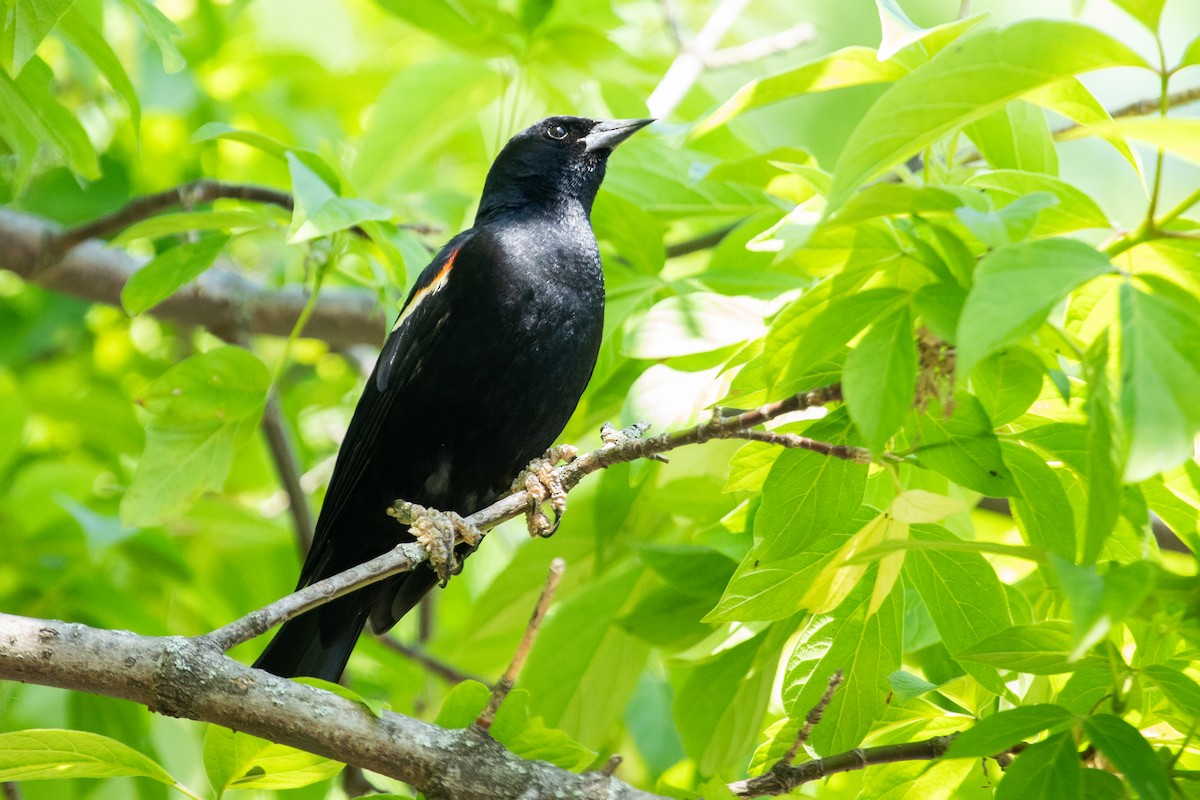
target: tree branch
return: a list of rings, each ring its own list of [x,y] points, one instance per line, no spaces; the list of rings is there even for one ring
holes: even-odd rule
[[[146,262],[120,250],[108,248],[95,239],[78,244],[58,260],[55,242],[62,228],[39,217],[0,209],[0,267],[52,290],[87,300],[119,306],[121,291],[130,276]],[[185,325],[199,325],[232,342],[242,333],[288,336],[308,300],[304,287],[269,288],[237,273],[231,263],[218,261],[217,265],[155,307],[151,313],[158,318]],[[361,289],[325,288],[305,328],[305,335],[341,347],[358,344],[380,345],[386,330],[386,316],[374,293]]]
[[[288,210],[293,208],[293,196],[287,192],[257,185],[223,183],[215,180],[203,179],[156,193],[135,198],[119,210],[86,223],[65,229],[57,235],[55,243],[62,253],[87,240],[110,238],[136,222],[146,219],[169,209],[213,202],[218,199],[233,199],[279,206]]]
[[[374,637],[378,642],[388,649],[418,663],[427,670],[453,685],[469,680],[474,680],[482,683],[484,679],[465,673],[454,666],[434,657],[422,649],[408,645],[389,634],[380,634]]]
[[[551,563],[547,579],[529,622],[510,663],[505,672],[492,688],[488,704],[475,720],[474,726],[485,731],[489,730],[502,703],[514,686],[537,637],[538,632],[551,604],[565,568],[564,560],[556,557]]]
[[[808,761],[797,765],[770,771],[763,775],[729,784],[729,789],[738,797],[753,797],[785,794],[802,785],[838,773],[862,769],[871,766],[907,761],[936,760],[946,753],[955,735],[947,735],[916,742],[855,749],[848,752]]]
[[[738,438],[749,429],[782,415],[841,400],[841,386],[833,385],[798,394],[736,415],[723,417],[716,412],[710,421],[682,430],[642,439],[629,438],[605,445],[555,469],[555,474],[565,491],[570,491],[589,474],[616,464],[649,457],[681,447],[717,439]],[[273,627],[304,612],[390,576],[410,571],[429,558],[429,552],[418,541],[400,543],[390,551],[343,572],[312,584],[199,638],[222,652],[265,633]],[[519,490],[462,519],[465,526],[484,531],[528,512],[531,493]],[[412,524],[411,504],[397,499],[390,513],[405,524]]]
[[[694,85],[703,71],[705,59],[715,51],[721,39],[725,35],[748,4],[750,0],[721,0],[701,30],[691,42],[687,41],[647,100],[647,107],[652,117],[665,118],[677,107]],[[681,34],[676,30],[675,36],[681,39]]]
[[[149,637],[67,623],[0,614],[0,678],[116,697],[142,704],[159,713],[218,724],[366,769],[412,784],[431,800],[494,800],[499,797],[605,798],[609,800],[662,800],[600,773],[576,774],[545,763],[520,759],[476,728],[448,730],[389,711],[377,716],[360,704],[317,688],[286,680],[235,662],[201,640],[176,637]]]
[[[289,511],[293,520],[298,548],[302,557],[308,553],[314,537],[314,525],[307,497],[301,485],[301,474],[299,460],[283,419],[282,411],[275,391],[270,391],[267,397],[262,419],[262,428],[281,482],[289,502]]]
[[[791,50],[814,41],[816,37],[816,28],[812,23],[802,22],[782,31],[750,41],[740,45],[720,49],[705,56],[702,64],[708,69],[722,69],[759,60],[773,55]]]

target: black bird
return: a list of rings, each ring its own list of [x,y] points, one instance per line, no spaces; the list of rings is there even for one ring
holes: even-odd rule
[[[343,442],[298,584],[301,588],[381,554],[412,535],[385,511],[398,498],[447,512],[470,514],[499,497],[526,464],[546,451],[566,425],[593,371],[601,339],[605,292],[600,259],[589,215],[612,149],[652,120],[637,119],[606,121],[560,116],[542,120],[513,137],[498,155],[487,176],[474,226],[451,239],[419,276],[367,382]],[[377,633],[389,629],[438,581],[435,571],[425,564],[415,571],[390,578],[319,607],[285,623],[254,665],[283,677],[308,676],[337,681],[367,620]]]

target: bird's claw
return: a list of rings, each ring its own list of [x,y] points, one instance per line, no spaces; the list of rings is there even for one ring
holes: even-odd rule
[[[567,493],[555,468],[559,461],[569,463],[577,457],[579,451],[571,445],[561,445],[550,448],[543,456],[532,460],[513,483],[513,491],[526,490],[529,495],[529,506],[526,512],[527,527],[531,537],[549,538],[555,533],[565,512],[567,503]],[[542,508],[548,500],[555,517],[552,521]]]
[[[402,523],[407,523],[411,534],[428,552],[430,565],[437,574],[441,586],[445,586],[451,576],[458,573],[461,568],[455,553],[455,545],[459,539],[472,546],[478,545],[484,535],[455,512],[445,512],[411,503],[402,502],[394,505],[388,513]]]
[[[647,421],[639,421],[623,429],[617,429],[612,424],[607,422],[602,425],[600,432],[601,441],[605,449],[611,449],[626,441],[633,439],[641,439],[647,430],[651,427],[651,423]],[[650,453],[646,458],[664,463],[669,463],[668,458],[660,453]]]

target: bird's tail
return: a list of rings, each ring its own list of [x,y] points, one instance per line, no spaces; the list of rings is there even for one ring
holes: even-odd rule
[[[365,623],[369,609],[369,600],[355,592],[314,609],[284,623],[255,663],[255,667],[285,678],[307,676],[335,682],[339,679]]]

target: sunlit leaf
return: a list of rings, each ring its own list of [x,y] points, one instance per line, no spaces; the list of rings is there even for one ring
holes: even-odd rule
[[[184,242],[165,251],[149,261],[130,277],[121,291],[121,303],[129,314],[136,315],[150,309],[170,296],[186,283],[195,279],[211,266],[228,240],[227,236],[215,235],[202,238],[195,242]]]
[[[973,287],[967,298],[959,325],[957,363],[960,374],[968,374],[978,361],[1007,344],[1015,342],[1032,332],[1044,321],[1050,309],[1072,289],[1113,269],[1107,258],[1088,245],[1069,239],[1052,239],[1011,245],[997,249],[980,262]]]
[[[1143,800],[1167,800],[1171,793],[1164,769],[1151,746],[1137,729],[1119,717],[1106,714],[1098,714],[1083,721],[1083,731],[1095,747],[1109,759]]]
[[[898,164],[950,131],[975,121],[1030,90],[1068,76],[1112,66],[1145,66],[1145,61],[1126,46],[1095,30],[1075,23],[1034,19],[1003,28],[977,32],[938,54],[926,64],[898,81],[873,105],[846,143],[837,166],[829,206],[837,209],[857,187]]]
[[[254,431],[261,414],[270,377],[265,365],[249,352],[238,347],[223,347],[188,358],[165,372],[148,388],[143,402],[150,415],[145,452],[141,456],[129,488],[121,503],[121,521],[128,525],[150,525],[184,512],[192,500],[203,491],[219,489],[228,472],[236,446]]]
[[[292,223],[289,232],[289,243],[298,243],[350,228],[368,220],[388,220],[392,215],[391,210],[361,198],[347,198],[338,196],[333,189],[293,153],[288,151],[287,158],[292,179],[295,207]]]
[[[172,787],[176,782],[162,767],[141,753],[118,741],[90,732],[66,730],[33,729],[13,732],[0,733],[0,781],[24,781],[71,778],[104,778],[124,776],[146,777]]]

